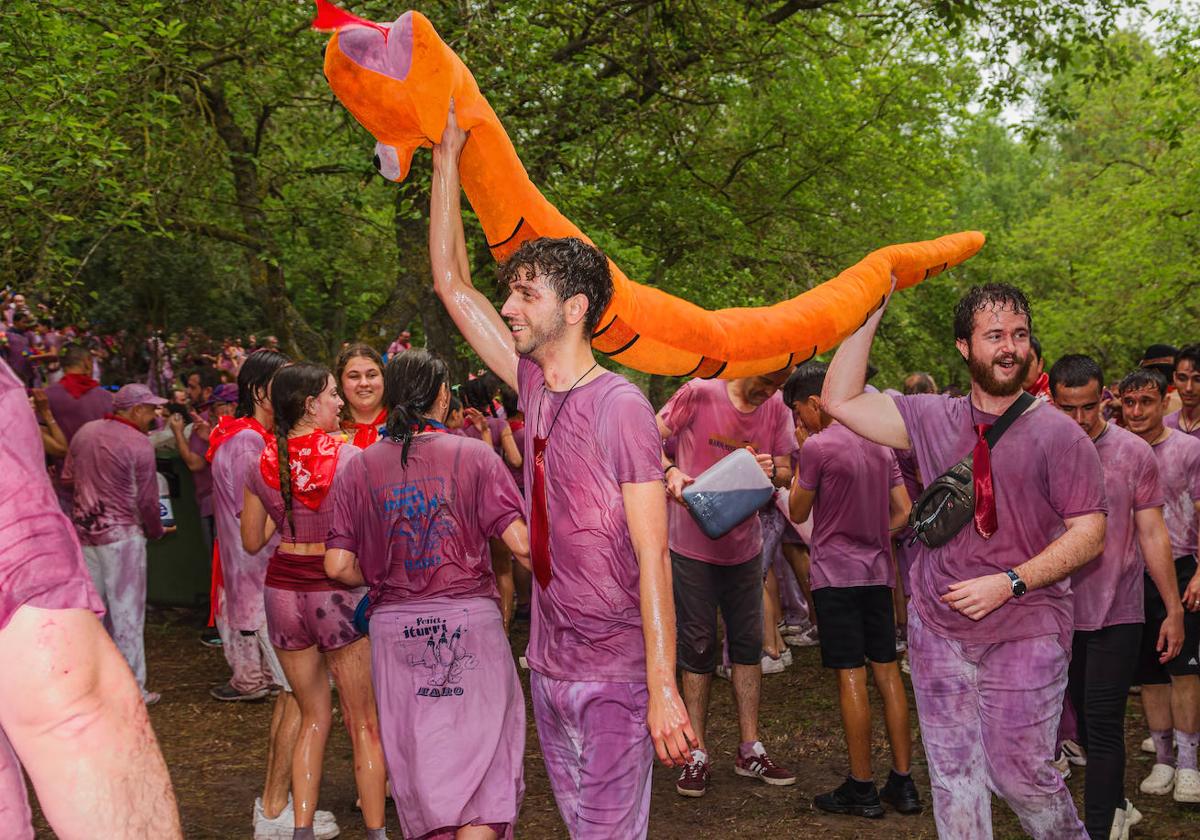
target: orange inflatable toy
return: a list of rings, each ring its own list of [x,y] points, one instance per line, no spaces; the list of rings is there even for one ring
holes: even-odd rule
[[[335,94],[359,122],[376,138],[375,165],[384,176],[397,182],[406,178],[415,149],[429,146],[443,135],[450,98],[454,98],[458,122],[469,134],[460,159],[461,180],[468,199],[481,224],[494,257],[501,262],[524,241],[540,237],[586,237],[549,202],[531,182],[507,134],[464,63],[441,39],[426,17],[409,11],[390,24],[369,23],[320,0],[313,28],[335,31],[325,51],[325,74]],[[771,306],[708,311],[668,293],[631,281],[610,261],[615,287],[612,301],[593,336],[593,348],[622,364],[642,372],[679,376],[734,378],[771,372],[805,361],[831,348],[860,326],[881,303],[896,275],[898,289],[911,286],[969,258],[983,246],[983,234],[971,230],[923,242],[889,246],[872,253],[836,277],[796,297]]]

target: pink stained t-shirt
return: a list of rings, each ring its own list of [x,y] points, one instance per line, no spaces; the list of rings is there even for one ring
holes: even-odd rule
[[[521,500],[507,467],[491,449],[479,441],[449,434],[432,433],[417,436],[409,448],[407,467],[401,463],[402,445],[386,438],[339,471],[333,485],[334,511],[326,546],[354,552],[370,590],[371,612],[383,605],[440,597],[499,599],[487,540],[500,537],[513,522],[521,518]]]
[[[501,438],[503,431],[509,426],[505,420],[491,416],[485,416],[484,420],[491,435],[492,447],[497,454],[501,454]],[[463,436],[476,440],[481,440],[481,434],[471,423],[466,422],[462,429]]]
[[[206,462],[204,467],[200,470],[191,472],[194,487],[195,499],[200,517],[213,516],[211,465]],[[188,443],[189,449],[203,459],[206,455],[210,442],[202,438],[194,431],[189,434]]]
[[[1182,430],[1180,426],[1180,421],[1182,417],[1181,411],[1177,411],[1165,416],[1163,422],[1166,427],[1179,431],[1200,441],[1200,426],[1187,431]]]
[[[910,571],[912,603],[924,623],[940,635],[962,642],[987,644],[1054,634],[1068,651],[1075,618],[1069,584],[1066,579],[1010,600],[977,622],[969,619],[940,601],[950,584],[1012,569],[1039,554],[1065,530],[1064,520],[1106,510],[1101,463],[1095,446],[1081,428],[1063,413],[1041,402],[1015,421],[998,443],[991,459],[999,531],[985,541],[969,522],[949,543],[933,550],[917,542],[917,554]],[[974,423],[994,423],[998,418],[973,409],[968,397],[954,398],[937,395],[908,395],[893,398],[904,421],[923,477],[928,484],[973,450],[977,438]]]
[[[675,464],[694,479],[735,449],[752,446],[757,454],[790,455],[796,448],[793,417],[778,392],[752,412],[744,413],[735,408],[728,392],[728,382],[723,380],[691,380],[683,385],[661,409],[658,416],[672,433],[666,445],[675,447]],[[723,537],[713,540],[706,536],[684,506],[672,502],[669,506],[670,547],[673,552],[689,558],[719,565],[741,564],[753,558],[762,551],[762,535],[758,517],[751,516]]]
[[[1108,512],[1104,549],[1100,556],[1072,575],[1071,584],[1074,595],[1075,629],[1089,631],[1113,625],[1142,623],[1144,619],[1143,593],[1145,565],[1135,539],[1136,533],[1134,518],[1135,512],[1163,505],[1163,496],[1159,484],[1158,467],[1151,447],[1136,435],[1110,423],[1095,442],[1103,469]]]
[[[248,464],[257,465],[265,444],[263,438],[252,429],[245,429],[232,436],[219,447],[212,458],[213,504],[216,531],[225,590],[229,624],[233,630],[255,632],[266,624],[263,590],[268,562],[280,540],[278,531],[259,552],[250,555],[242,546],[240,524]]]
[[[887,447],[865,440],[842,424],[834,423],[807,440],[801,449],[797,481],[801,487],[816,494],[812,510],[811,585],[814,590],[828,587],[895,586],[895,574],[890,551],[890,490],[904,483],[894,453]]]
[[[147,435],[127,423],[114,419],[101,419],[85,424],[72,438],[63,471],[63,480],[71,484],[73,492],[72,518],[81,542],[89,546],[105,545],[143,535],[149,539],[158,539],[164,532],[160,514],[154,447]]]
[[[1200,501],[1200,441],[1185,433],[1173,430],[1160,442],[1152,446],[1157,461],[1164,502],[1164,515],[1171,542],[1172,552],[1175,558],[1197,554],[1197,515],[1194,502]]]
[[[245,485],[248,490],[259,498],[282,540],[291,543],[324,543],[329,533],[334,513],[332,486],[316,510],[311,509],[293,497],[291,506],[292,520],[289,524],[281,492],[267,484],[263,476],[260,461],[254,461],[247,466]],[[338,448],[333,480],[358,456],[364,452],[350,443],[344,443]],[[323,564],[323,558],[318,558],[318,565]]]
[[[640,567],[631,540],[621,485],[662,481],[661,440],[652,408],[642,393],[623,377],[607,372],[568,393],[548,391],[540,366],[524,357],[518,363],[518,394],[526,422],[524,460],[527,515],[533,486],[533,447],[536,434],[550,434],[544,457],[553,580],[546,589],[534,584],[531,637],[526,655],[532,669],[550,678],[575,681],[645,682],[646,668],[640,601]]]
[[[5,481],[0,484],[0,587],[0,629],[6,627],[17,609],[25,605],[43,609],[88,609],[101,616],[104,611],[84,562],[78,539],[70,521],[60,510],[44,466],[42,441],[24,387],[4,361],[0,360],[0,415],[7,420],[6,433],[0,437],[0,460],[5,466]]]

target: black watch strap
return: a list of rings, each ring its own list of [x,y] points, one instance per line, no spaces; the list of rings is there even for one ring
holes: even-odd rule
[[[1025,594],[1027,590],[1026,584],[1014,570],[1010,569],[1005,572],[1011,582],[1011,588],[1013,596],[1018,598]]]

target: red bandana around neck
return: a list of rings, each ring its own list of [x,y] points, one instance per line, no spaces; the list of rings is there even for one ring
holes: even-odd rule
[[[354,437],[349,441],[358,448],[364,449],[379,440],[379,427],[385,424],[387,419],[387,411],[382,409],[371,423],[359,423],[352,420],[346,421],[341,425],[346,432],[352,432]]]
[[[314,512],[319,509],[332,483],[342,442],[324,431],[319,430],[310,434],[291,438],[287,442],[292,497]],[[270,437],[260,459],[260,472],[266,484],[273,489],[280,490],[279,461],[278,447],[275,438]]]
[[[220,417],[217,425],[210,433],[208,450],[206,454],[206,460],[211,463],[215,454],[221,445],[240,432],[249,429],[259,434],[265,442],[270,442],[273,436],[253,417],[234,418],[230,416]]]
[[[118,422],[126,425],[135,430],[140,434],[147,434],[137,424],[126,418],[111,413],[104,415],[104,419]]]
[[[73,373],[67,373],[62,377],[60,381],[63,387],[73,399],[79,399],[93,389],[99,386],[99,382],[93,378],[85,374]]]

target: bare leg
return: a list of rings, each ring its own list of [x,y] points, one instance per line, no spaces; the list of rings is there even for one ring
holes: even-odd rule
[[[763,594],[763,652],[774,659],[779,657],[781,649],[777,639],[777,622],[768,588],[764,585]]]
[[[498,836],[496,832],[488,826],[484,825],[468,825],[458,829],[455,836],[455,840],[497,840]]]
[[[515,586],[513,570],[512,554],[502,541],[494,539],[489,541],[492,564],[496,579],[500,598],[501,612],[505,633],[509,631],[515,607],[514,600]]]
[[[292,693],[284,691],[279,694],[274,706],[269,737],[265,785],[263,793],[263,805],[265,816],[272,820],[278,816],[286,806],[291,784],[293,756],[299,732],[301,717],[299,707]]]
[[[740,738],[741,743],[750,743],[758,740],[758,722],[762,677],[762,669],[760,664],[750,665],[732,664],[732,688],[737,709]]]
[[[1163,731],[1173,729],[1172,700],[1172,687],[1169,683],[1161,685],[1143,685],[1141,697],[1148,728],[1153,731]]]
[[[808,607],[810,621],[816,625],[816,613],[812,597],[810,578],[810,556],[808,550],[805,546],[788,543],[783,543],[784,554],[796,577]]]
[[[331,725],[332,712],[329,680],[323,655],[314,646],[298,651],[275,649],[300,710],[300,728],[293,755],[291,780],[296,828],[311,828],[317,807],[325,747]]]
[[[138,688],[130,669],[95,615],[84,609],[50,610],[21,606],[0,633],[0,662],[4,663],[4,677],[0,682],[0,723],[31,780],[44,813],[55,834],[64,840],[100,837],[151,837],[175,840],[182,837],[176,801],[167,770]]]
[[[368,829],[384,827],[385,821],[386,785],[386,768],[380,738],[376,704],[372,681],[370,644],[368,639],[362,638],[345,647],[326,653],[326,659],[338,689],[339,700],[354,753],[355,776],[363,818]]]
[[[883,700],[886,727],[893,757],[894,770],[902,774],[907,774],[910,769],[912,749],[908,702],[897,662],[870,663],[875,684]]]
[[[532,573],[523,566],[519,564],[513,564],[513,575],[516,593],[517,602],[519,606],[527,608],[530,607],[532,586]]]
[[[1171,687],[1171,709],[1174,728],[1183,732],[1192,733],[1200,732],[1200,676],[1192,675],[1173,677]]]
[[[712,674],[698,674],[683,670],[681,683],[684,703],[700,749],[707,750],[705,743],[705,729],[711,689]]]
[[[848,750],[851,776],[861,781],[872,780],[870,739],[871,731],[870,708],[865,667],[852,669],[837,669],[840,706]]]

